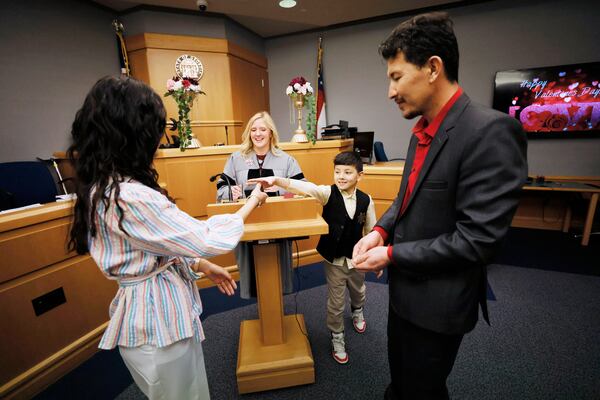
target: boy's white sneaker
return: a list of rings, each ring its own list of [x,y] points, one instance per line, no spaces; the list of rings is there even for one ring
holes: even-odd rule
[[[354,329],[359,333],[364,333],[366,329],[366,322],[364,318],[363,312],[363,308],[362,307],[358,309],[357,309],[352,312],[352,318]]]
[[[345,350],[344,332],[338,333],[332,333],[332,355],[335,361],[341,364],[346,364],[348,361],[348,355]]]

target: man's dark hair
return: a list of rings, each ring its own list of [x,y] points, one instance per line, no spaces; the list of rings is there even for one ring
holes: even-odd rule
[[[358,172],[363,172],[363,164],[360,156],[355,153],[351,151],[345,151],[347,152],[342,152],[336,155],[334,159],[334,166],[340,165],[351,166],[355,167]]]
[[[420,68],[424,66],[431,56],[439,56],[443,61],[447,79],[451,82],[458,82],[459,54],[458,45],[453,29],[453,23],[446,12],[433,12],[415,16],[403,22],[396,27],[385,41],[380,44],[379,52],[385,60],[389,60],[397,56],[398,52],[402,52],[406,60]]]

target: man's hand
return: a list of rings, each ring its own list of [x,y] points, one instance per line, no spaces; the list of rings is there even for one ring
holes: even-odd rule
[[[378,278],[382,275],[383,269],[389,265],[390,261],[387,252],[387,246],[376,246],[366,252],[356,256],[352,261],[356,269],[361,272],[372,272],[376,273]]]
[[[378,231],[373,231],[368,234],[359,240],[353,249],[353,253],[352,256],[354,260],[356,257],[365,253],[369,250],[377,246],[383,246],[384,242]]]

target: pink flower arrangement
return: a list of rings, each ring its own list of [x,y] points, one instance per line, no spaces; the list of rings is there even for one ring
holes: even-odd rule
[[[309,96],[313,94],[313,89],[310,83],[304,77],[300,76],[292,79],[286,89],[286,95],[290,96],[301,95],[305,96]]]
[[[172,95],[178,91],[189,91],[193,92],[197,94],[205,94],[201,89],[197,79],[185,77],[183,78],[176,76],[171,79],[167,79],[167,91],[169,92],[164,95],[167,96]]]
[[[195,98],[200,94],[205,94],[201,89],[197,79],[186,77],[181,78],[177,76],[167,80],[167,92],[163,95],[173,97],[178,107],[178,119],[176,123],[179,135],[181,152],[188,146],[191,142],[192,138],[192,129],[189,114]]]

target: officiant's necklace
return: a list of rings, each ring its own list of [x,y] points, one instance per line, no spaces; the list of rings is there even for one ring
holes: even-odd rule
[[[260,170],[261,169],[262,171],[262,167],[264,163],[265,157],[266,159],[266,154],[264,155],[258,155],[257,153],[257,162]]]

